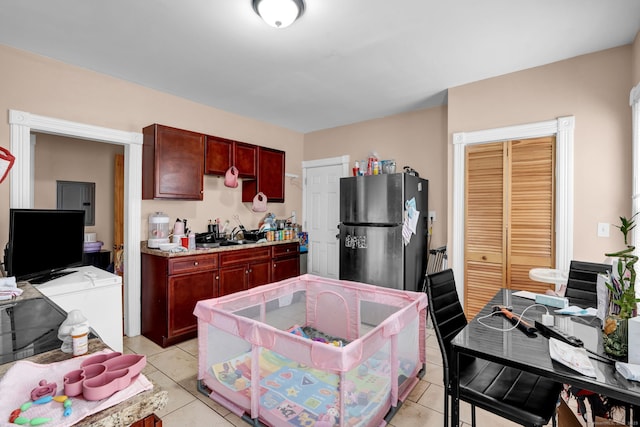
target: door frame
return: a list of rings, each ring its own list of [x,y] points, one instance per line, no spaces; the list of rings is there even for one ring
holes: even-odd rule
[[[464,295],[464,244],[465,240],[464,227],[465,197],[465,149],[467,145],[481,144],[516,139],[526,139],[547,136],[556,136],[556,207],[555,218],[556,246],[555,251],[556,255],[555,264],[557,269],[568,270],[570,262],[573,256],[573,241],[574,179],[573,163],[575,120],[573,115],[546,121],[478,131],[453,133],[453,147],[454,151],[453,166],[453,215],[451,228],[452,232],[452,266],[459,295]]]
[[[308,168],[342,165],[342,177],[349,176],[350,155],[341,155],[343,156],[305,161],[302,162],[303,184],[302,200],[303,222],[305,229],[308,229],[308,225],[312,217],[308,211],[307,206],[307,174]],[[307,271],[311,271],[312,257],[308,256],[307,259]]]
[[[34,204],[33,190],[34,175],[33,152],[34,148],[31,136],[32,131],[71,137],[87,140],[120,145],[124,146],[125,166],[125,221],[124,228],[125,290],[125,335],[134,336],[141,334],[141,310],[140,251],[142,183],[142,152],[143,138],[141,133],[117,130],[38,115],[16,110],[9,110],[10,138],[10,149],[16,159],[11,171],[10,192],[10,208],[32,208]]]

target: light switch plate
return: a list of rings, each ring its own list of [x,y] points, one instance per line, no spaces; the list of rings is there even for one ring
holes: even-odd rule
[[[609,237],[610,235],[610,224],[608,223],[598,223],[598,228],[597,233],[598,237]]]

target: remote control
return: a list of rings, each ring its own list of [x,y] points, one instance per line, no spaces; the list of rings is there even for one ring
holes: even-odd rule
[[[542,322],[535,321],[535,327],[544,337],[549,338],[555,338],[561,341],[576,347],[583,347],[583,342],[579,338],[570,335],[552,326],[548,326],[541,323]]]

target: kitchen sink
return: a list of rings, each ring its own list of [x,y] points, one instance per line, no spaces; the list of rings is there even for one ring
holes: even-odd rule
[[[244,244],[244,241],[240,240],[227,240],[219,242],[220,246],[231,246]]]
[[[226,246],[230,246],[241,245],[248,242],[241,240],[221,240],[223,241],[211,242],[197,242],[196,244],[196,248],[200,248],[207,249],[221,247]]]
[[[196,244],[196,248],[215,248],[221,246],[221,244],[217,242],[203,242],[201,243],[197,242]]]

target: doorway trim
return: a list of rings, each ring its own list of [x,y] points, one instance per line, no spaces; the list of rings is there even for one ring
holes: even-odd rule
[[[125,219],[124,230],[125,240],[124,257],[126,266],[124,275],[125,289],[124,313],[125,321],[125,335],[130,336],[140,335],[141,329],[141,314],[140,253],[142,170],[141,172],[143,138],[141,133],[117,130],[38,115],[16,110],[9,110],[10,138],[10,149],[16,159],[11,171],[10,192],[10,208],[33,208],[34,201],[33,190],[34,173],[33,154],[34,144],[31,144],[31,132],[39,132],[125,146],[124,147],[125,167],[125,202],[124,207]]]
[[[555,263],[557,269],[568,270],[573,254],[573,198],[574,189],[573,156],[575,121],[574,115],[547,121],[526,124],[478,131],[453,133],[454,158],[453,163],[453,207],[452,230],[452,249],[453,261],[452,266],[459,295],[464,295],[464,247],[465,237],[464,233],[465,191],[465,149],[467,145],[481,144],[516,139],[524,139],[547,136],[556,136],[556,210],[555,214],[556,228],[556,256]]]

